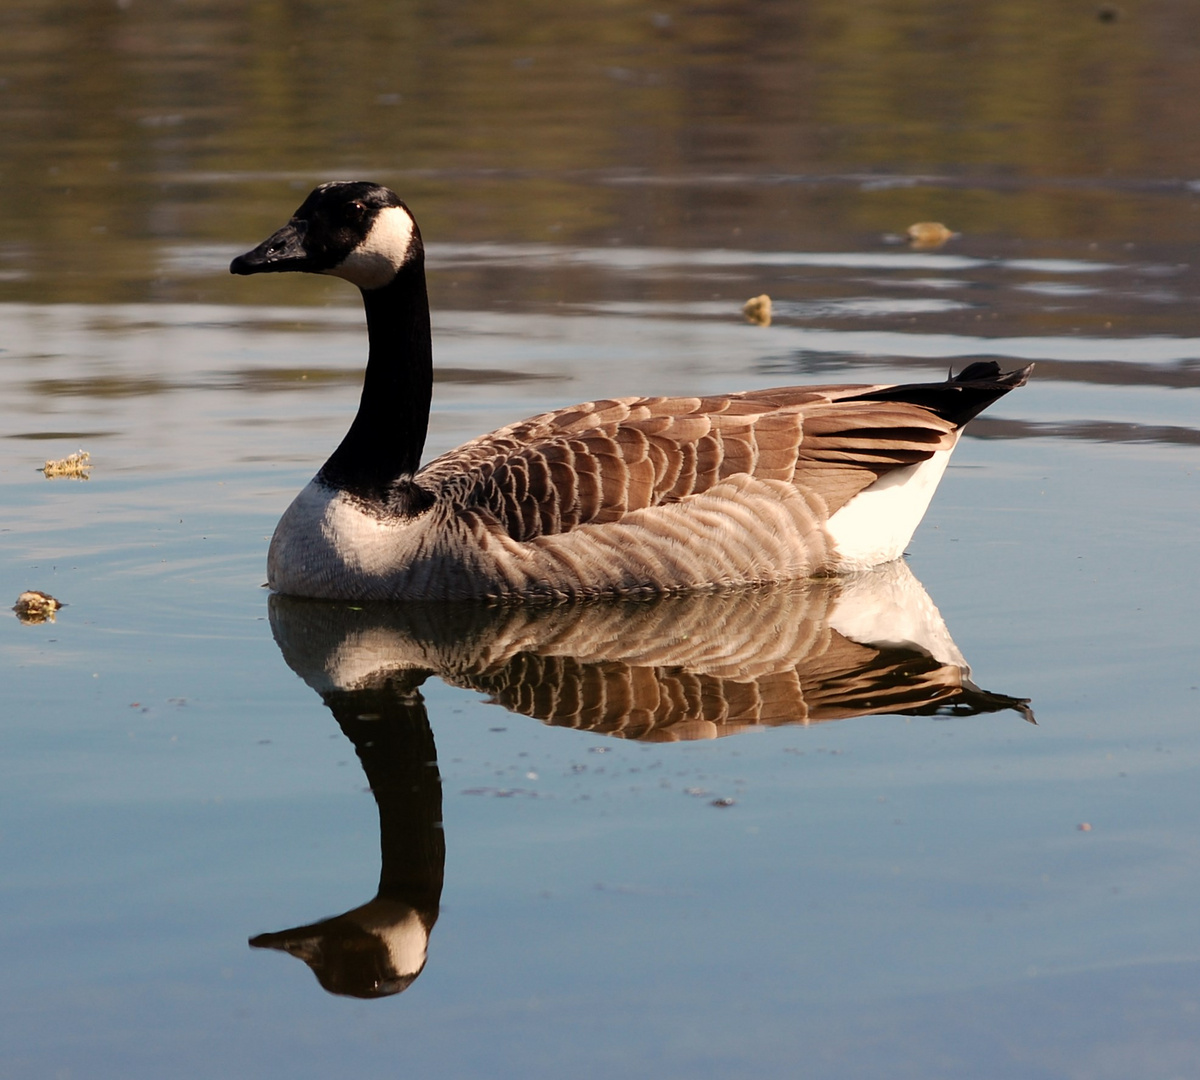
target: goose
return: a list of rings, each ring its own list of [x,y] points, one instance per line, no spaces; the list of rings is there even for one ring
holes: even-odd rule
[[[359,409],[344,439],[279,520],[268,551],[268,585],[275,593],[336,600],[532,600],[710,590],[856,572],[900,558],[925,512],[965,423],[1028,378],[1032,366],[1005,373],[993,361],[975,362],[943,382],[900,385],[795,386],[706,396],[609,398],[558,409],[481,435],[421,467],[432,393],[432,342],[421,233],[407,205],[391,189],[365,181],[337,181],[317,186],[280,230],[230,263],[233,274],[303,272],[339,276],[361,289],[370,348]]]

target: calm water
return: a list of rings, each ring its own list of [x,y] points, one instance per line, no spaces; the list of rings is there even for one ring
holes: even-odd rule
[[[645,1076],[649,1077],[1200,1077],[1200,581],[1194,563],[1200,536],[1200,25],[1185,2],[1124,2],[1111,22],[1086,5],[811,2],[690,6],[122,3],[7,4],[0,22],[0,598],[42,588],[67,603],[52,624],[1,620],[0,1077]],[[348,610],[270,600],[263,585],[266,543],[278,515],[339,439],[353,414],[366,342],[356,295],[340,281],[230,278],[227,261],[277,227],[316,181],[360,175],[398,187],[427,238],[438,368],[428,455],[523,415],[598,396],[935,377],[978,356],[1037,365],[1034,379],[971,427],[913,544],[904,580],[720,601],[483,618],[479,611]],[[852,644],[852,613],[882,606],[936,621],[972,668],[973,691],[954,664]],[[899,235],[922,219],[962,232],[939,250],[912,251]],[[47,479],[36,469],[81,448],[92,454],[90,479]],[[744,323],[741,303],[764,291],[775,299],[771,327]],[[914,685],[938,696],[941,715],[912,715]]]

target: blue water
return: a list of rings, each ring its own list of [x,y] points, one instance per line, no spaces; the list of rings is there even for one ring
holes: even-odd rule
[[[4,359],[6,427],[81,433],[79,438],[10,438],[4,447],[2,576],[11,593],[41,587],[68,603],[53,624],[0,623],[6,690],[3,757],[4,1063],[0,1076],[333,1075],[386,1067],[448,1075],[667,1075],[1118,1076],[1130,1060],[1149,1075],[1191,1075],[1200,987],[1194,929],[1197,732],[1197,445],[1042,436],[964,439],[909,556],[981,686],[1033,700],[1036,727],[1012,711],[953,718],[882,716],[754,731],[714,741],[645,744],[547,726],[429,677],[421,689],[437,748],[444,811],[445,877],[426,968],[401,996],[369,1003],[327,995],[297,959],[248,949],[249,936],[314,921],[368,901],[378,884],[379,818],[357,757],[318,696],[287,668],[269,626],[262,555],[276,516],[334,440],[353,406],[360,341],[353,308],[336,309],[286,351],[247,321],[175,306],[142,331],[179,345],[168,366],[185,385],[147,388],[131,381],[146,364],[119,349],[129,318],[114,309],[115,329],[88,329],[86,311],[46,365],[70,387],[107,350],[119,394],[63,391],[18,418],[29,370],[20,356]],[[442,365],[555,375],[493,382],[478,374],[439,385],[433,427],[435,449],[524,413],[591,396],[602,383],[633,392],[780,382],[789,329],[648,318],[540,314],[529,319],[534,355],[520,349],[522,320],[443,313]],[[1195,391],[1086,387],[1087,399],[1051,374],[993,409],[995,422],[1065,422],[1078,417],[1163,418],[1194,432]],[[44,455],[79,443],[93,451],[91,480],[46,480],[35,470]],[[906,378],[905,360],[862,368],[852,337],[842,370],[827,362],[821,378]],[[271,367],[306,367],[308,352],[347,377],[270,382]],[[614,362],[600,372],[589,361],[601,332]]]

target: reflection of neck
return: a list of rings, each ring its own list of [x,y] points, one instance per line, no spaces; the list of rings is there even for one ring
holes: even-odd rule
[[[324,699],[357,752],[379,810],[382,863],[378,897],[402,902],[416,909],[429,929],[437,917],[444,874],[445,846],[442,825],[442,793],[433,737],[421,695],[389,684],[377,688],[327,692]]]
[[[417,472],[426,436],[432,388],[432,349],[429,309],[422,256],[416,256],[403,266],[388,286],[362,291],[369,335],[370,350],[358,412],[348,433],[318,474],[327,485],[370,499],[384,499],[394,480]]]

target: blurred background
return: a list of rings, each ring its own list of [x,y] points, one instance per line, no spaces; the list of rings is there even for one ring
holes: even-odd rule
[[[880,236],[933,216],[996,254],[1086,252],[1133,244],[1166,251],[1196,239],[1200,23],[1187,0],[1134,0],[1117,4],[985,0],[967,5],[898,0],[686,4],[301,2],[224,3],[199,0],[29,3],[11,0],[0,14],[0,114],[4,295],[10,299],[96,302],[245,299],[245,290],[218,275],[180,281],[180,257],[250,241],[293,199],[323,179],[367,177],[396,186],[414,208],[429,241],[825,251],[876,247]],[[487,285],[466,277],[470,301]]]

